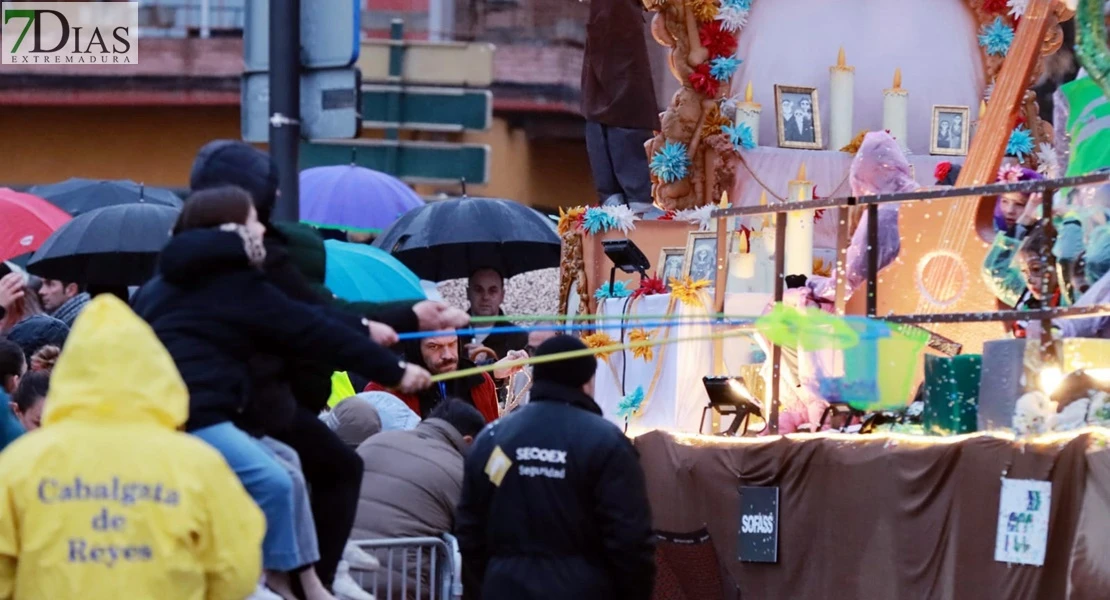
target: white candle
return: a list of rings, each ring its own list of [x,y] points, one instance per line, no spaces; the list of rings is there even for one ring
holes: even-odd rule
[[[891,136],[895,138],[904,152],[908,152],[907,137],[908,119],[908,91],[901,87],[901,72],[899,67],[895,72],[892,88],[884,90],[883,115],[883,128],[889,131]]]
[[[847,65],[843,47],[841,47],[838,55],[837,64],[829,68],[830,74],[830,149],[838,150],[846,146],[852,141],[853,135],[854,74],[854,67]]]
[[[804,275],[808,277],[812,275],[813,259],[813,228],[814,212],[807,210],[802,211],[792,211],[787,214],[785,249],[785,275]],[[812,200],[812,193],[813,183],[806,179],[805,163],[801,163],[796,180],[788,182],[788,199],[792,202]]]
[[[753,102],[753,92],[752,83],[748,82],[745,93],[745,97],[744,101],[736,105],[735,122],[737,125],[744,124],[751,130],[753,142],[757,147],[759,144],[759,125],[761,113],[761,104]]]

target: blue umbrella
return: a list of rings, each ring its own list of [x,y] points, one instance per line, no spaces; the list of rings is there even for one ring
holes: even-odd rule
[[[385,251],[368,245],[344,242],[336,240],[326,240],[325,244],[326,252],[326,263],[325,284],[332,293],[345,300],[353,302],[361,301],[382,302],[426,299],[426,295],[417,276],[398,260]]]
[[[408,211],[424,205],[425,201],[403,182],[387,174],[352,165],[337,165],[311,168],[300,171],[300,218],[302,222],[321,228],[376,233],[389,226]]]

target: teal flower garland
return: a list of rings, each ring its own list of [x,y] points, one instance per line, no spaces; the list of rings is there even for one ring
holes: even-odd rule
[[[1019,161],[1024,162],[1025,158],[1033,152],[1034,148],[1034,141],[1030,131],[1022,126],[1018,126],[1012,132],[1006,147],[1006,154],[1016,157]]]
[[[1005,24],[1001,17],[997,17],[992,23],[983,27],[978,38],[979,45],[984,48],[985,52],[989,55],[998,56],[1006,56],[1015,36],[1014,29]]]
[[[610,287],[608,283],[604,283],[595,291],[594,298],[599,301],[611,298],[623,298],[631,295],[634,290],[628,289],[626,281],[615,281],[613,287],[613,291],[610,295]]]
[[[617,415],[626,421],[630,419],[633,415],[640,407],[644,400],[644,391],[641,385],[625,396],[618,404],[618,408]]]
[[[651,173],[666,183],[671,183],[686,178],[690,162],[687,151],[687,146],[680,142],[669,141],[654,154],[650,163]]]
[[[735,151],[739,152],[742,149],[754,149],[756,146],[754,142],[754,138],[753,133],[748,125],[743,123],[733,125],[725,125],[721,127],[721,131],[727,135]]]

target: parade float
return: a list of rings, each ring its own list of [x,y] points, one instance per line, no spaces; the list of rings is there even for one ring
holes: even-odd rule
[[[1063,181],[1059,150],[1071,143],[1041,119],[1033,90],[1044,60],[1064,43],[1059,24],[1074,17],[1075,7],[1051,0],[955,0],[887,3],[744,0],[645,0],[654,38],[669,49],[670,72],[682,85],[661,117],[661,128],[646,146],[659,218],[640,219],[625,207],[583,207],[562,211],[558,230],[563,242],[559,303],[567,317],[615,324],[582,336],[599,354],[596,397],[607,418],[634,436],[644,467],[659,540],[657,597],[744,598],[1097,598],[1110,596],[1110,540],[1099,533],[1110,521],[1110,341],[1097,339],[1008,339],[1006,322],[1110,313],[1108,305],[1018,313],[1000,305],[979,275],[991,238],[995,196],[1015,190],[1044,194],[1047,219],[1059,188],[1106,185],[1106,175],[1089,174]],[[901,145],[920,188],[904,197],[852,197],[846,181],[853,158],[868,130],[885,130]],[[869,258],[865,288],[846,290],[844,255],[862,216],[868,213],[867,254],[878,254],[878,206],[899,201],[900,254],[881,273]],[[1076,53],[1100,87],[1107,74],[1101,3],[1083,1]],[[783,305],[788,276],[829,277],[836,287],[834,306],[800,311]],[[1043,174],[1043,181],[993,184],[1002,165],[1018,165]],[[821,411],[788,417],[798,388],[825,396]],[[934,187],[951,161],[962,165],[953,190]],[[723,380],[739,399],[731,412],[714,392]],[[914,397],[921,414],[906,418]]]

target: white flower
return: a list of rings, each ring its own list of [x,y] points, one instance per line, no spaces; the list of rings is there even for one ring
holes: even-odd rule
[[[1028,0],[1008,0],[1007,5],[1010,9],[1009,14],[1016,19],[1022,17],[1027,7]]]
[[[1048,178],[1055,178],[1059,176],[1060,167],[1058,154],[1052,144],[1047,142],[1040,142],[1036,155],[1039,162],[1038,171],[1043,174]]]
[[[601,210],[610,215],[616,223],[615,228],[625,233],[635,229],[635,222],[637,218],[628,205],[620,204],[618,205],[601,207]]]
[[[715,19],[721,22],[720,28],[725,31],[735,33],[740,31],[746,23],[749,11],[730,6],[722,6],[719,10]]]
[[[1024,395],[1016,402],[1013,420],[1013,427],[1019,436],[1037,435],[1047,432],[1056,415],[1056,403],[1051,401],[1046,395],[1038,391],[1034,391]]]
[[[709,231],[712,219],[710,215],[717,207],[711,204],[694,209],[687,209],[676,212],[674,220],[692,223],[698,225],[700,231]]]

